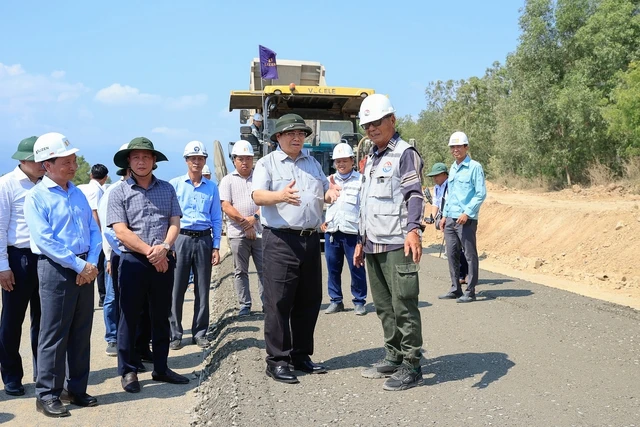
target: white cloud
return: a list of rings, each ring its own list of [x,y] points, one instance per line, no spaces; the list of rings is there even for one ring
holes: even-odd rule
[[[141,105],[159,104],[162,100],[161,97],[157,95],[142,93],[136,88],[126,85],[124,86],[118,83],[115,83],[110,86],[102,89],[97,92],[95,96],[95,99],[100,102],[111,105],[124,105],[128,104]]]
[[[62,78],[66,75],[65,71],[60,70],[56,70],[51,73],[51,77],[55,79],[60,79]]]
[[[42,104],[70,101],[76,99],[90,90],[81,83],[69,83],[65,81],[63,72],[55,71],[50,75],[44,75],[28,73],[20,64],[8,65],[0,63],[0,111],[10,114],[28,117]]]
[[[156,127],[151,130],[151,132],[156,134],[160,134],[172,137],[183,137],[189,134],[189,131],[186,129],[176,128],[172,128],[161,126],[163,127]]]
[[[99,102],[110,105],[160,105],[169,110],[181,110],[204,105],[209,100],[206,94],[186,95],[175,98],[167,97],[166,98],[156,94],[143,93],[137,88],[126,85],[122,85],[118,83],[115,83],[110,86],[102,89],[97,92],[95,98]]]
[[[203,94],[199,94],[195,95],[187,95],[176,98],[167,98],[164,103],[165,107],[172,110],[177,110],[184,109],[201,106],[205,104],[208,99],[207,95]]]

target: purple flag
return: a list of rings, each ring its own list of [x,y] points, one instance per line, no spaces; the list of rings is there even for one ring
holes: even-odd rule
[[[278,74],[276,60],[276,53],[273,51],[263,46],[259,45],[260,66],[261,70],[261,79],[278,79]]]

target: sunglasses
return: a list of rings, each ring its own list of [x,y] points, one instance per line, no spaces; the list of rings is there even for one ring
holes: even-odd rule
[[[369,129],[371,126],[378,127],[382,124],[383,121],[391,116],[391,114],[389,114],[377,120],[364,124],[361,125],[361,126],[365,131]]]

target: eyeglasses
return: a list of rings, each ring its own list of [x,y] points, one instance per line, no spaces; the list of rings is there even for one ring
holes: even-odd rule
[[[454,146],[450,146],[450,150],[453,151],[461,150],[463,147],[467,147],[467,145],[458,145]]]
[[[303,139],[305,139],[307,135],[306,134],[305,132],[301,131],[286,131],[281,134],[287,137],[292,138],[293,138],[297,137]]]
[[[387,115],[377,120],[364,124],[361,125],[361,126],[365,131],[369,129],[372,126],[376,127],[376,128],[380,126],[384,120],[390,117],[392,115]]]

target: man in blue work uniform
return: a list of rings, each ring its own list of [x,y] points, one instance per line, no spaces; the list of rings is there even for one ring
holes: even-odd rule
[[[2,287],[2,312],[0,320],[0,368],[6,394],[13,396],[23,396],[25,392],[22,384],[23,370],[22,359],[19,353],[22,329],[26,311],[29,305],[31,322],[30,331],[34,378],[37,372],[37,349],[40,324],[40,314],[39,285],[36,266],[38,257],[30,250],[30,235],[24,216],[24,203],[27,192],[36,185],[44,174],[41,164],[34,162],[33,147],[37,138],[35,136],[21,141],[12,157],[20,162],[14,170],[0,178],[0,287]]]
[[[478,221],[478,214],[482,203],[486,197],[486,191],[484,174],[482,166],[468,155],[469,143],[467,135],[462,132],[454,132],[449,139],[449,146],[455,160],[450,169],[448,180],[448,196],[445,202],[440,227],[444,231],[451,281],[451,286],[448,293],[438,298],[445,299],[456,299],[460,304],[475,301],[479,266],[476,241],[476,236]],[[468,277],[466,289],[463,294],[459,279],[461,248],[468,263]]]
[[[263,272],[266,358],[267,365],[266,374],[276,381],[293,384],[298,382],[297,376],[290,370],[289,363],[296,370],[308,373],[325,373],[327,368],[313,363],[309,358],[313,353],[315,327],[322,298],[322,279],[320,241],[318,231],[322,221],[323,202],[333,203],[339,196],[339,187],[331,188],[319,162],[311,156],[302,152],[304,140],[313,132],[299,115],[287,114],[278,119],[270,141],[278,142],[278,149],[258,161],[253,176],[252,197],[257,206],[261,206],[261,221],[264,226],[263,239],[263,261],[265,268]]]
[[[329,177],[329,181],[342,188],[340,196],[336,201],[327,207],[325,221],[321,228],[325,235],[325,253],[328,272],[328,290],[330,298],[330,304],[324,313],[329,314],[344,311],[341,276],[345,257],[351,274],[351,292],[353,297],[354,311],[356,315],[366,315],[365,305],[367,293],[366,273],[364,266],[356,267],[353,263],[353,257],[356,245],[359,228],[360,193],[362,182],[362,176],[359,172],[354,170],[355,156],[351,147],[345,143],[340,143],[335,146],[332,157],[337,172]]]
[[[47,416],[54,417],[68,416],[69,412],[61,402],[68,402],[81,406],[96,406],[97,400],[86,393],[90,366],[90,338],[93,318],[94,288],[92,284],[98,273],[96,266],[101,248],[101,238],[100,231],[85,196],[72,182],[78,167],[75,153],[79,150],[72,147],[66,137],[58,133],[52,132],[40,136],[34,144],[34,160],[42,163],[46,173],[43,179],[28,194],[25,203],[25,218],[31,234],[30,242],[32,251],[38,254],[38,275],[40,287],[41,315],[41,326],[38,347],[38,368],[36,384],[36,409]]]
[[[180,218],[182,214],[174,189],[168,182],[157,179],[153,174],[153,167],[157,161],[167,161],[166,155],[154,149],[152,141],[143,137],[133,138],[126,149],[118,151],[113,158],[116,166],[130,169],[131,177],[121,184],[110,193],[107,212],[107,225],[113,228],[120,243],[121,255],[119,269],[120,311],[117,336],[118,354],[118,372],[121,376],[121,385],[126,392],[135,393],[141,391],[137,375],[141,360],[135,350],[136,332],[145,300],[148,296],[152,322],[152,342],[154,370],[152,374],[152,380],[184,385],[189,382],[187,378],[170,370],[167,365],[170,336],[169,320],[175,259],[172,253],[172,247],[179,233]]]
[[[173,179],[169,182],[174,187],[183,214],[180,220],[180,233],[175,243],[176,253],[176,266],[172,294],[172,303],[170,323],[171,327],[171,338],[170,349],[176,350],[182,347],[182,338],[183,334],[182,319],[184,299],[189,282],[190,270],[194,271],[194,311],[191,329],[193,343],[202,348],[208,345],[206,334],[209,323],[209,295],[212,267],[220,262],[219,250],[222,227],[222,213],[218,189],[216,184],[202,176],[202,170],[208,155],[201,141],[191,141],[185,147],[183,154],[188,170],[187,174]]]

